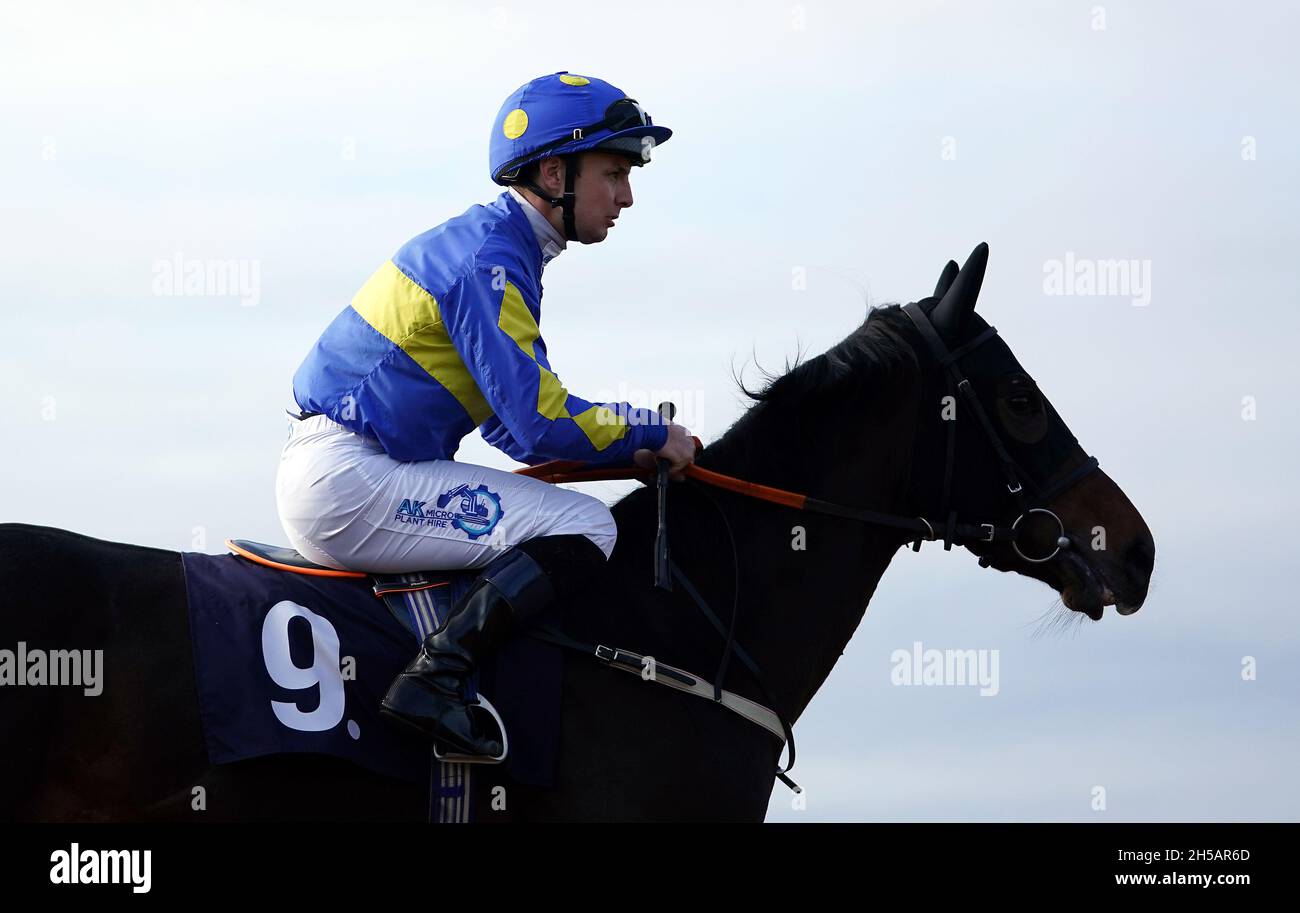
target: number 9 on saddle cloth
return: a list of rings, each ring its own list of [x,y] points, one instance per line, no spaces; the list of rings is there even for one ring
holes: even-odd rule
[[[393,727],[378,716],[381,698],[425,635],[436,627],[477,576],[475,571],[369,577],[313,565],[291,550],[231,539],[232,555],[183,554],[200,710],[210,763],[219,764],[278,753],[318,753],[344,758],[383,775],[421,783],[429,778],[429,743]],[[516,782],[549,787],[557,753],[563,659],[560,648],[531,638],[513,638],[481,668],[475,686],[509,735],[506,771]],[[554,606],[543,621],[558,624],[562,606]],[[388,611],[377,611],[381,599]]]

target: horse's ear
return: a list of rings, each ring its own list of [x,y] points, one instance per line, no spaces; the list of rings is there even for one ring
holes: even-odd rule
[[[950,260],[944,268],[940,276],[933,295],[934,298],[942,298],[946,293],[959,272],[959,268],[955,261]]]
[[[974,311],[987,264],[988,250],[987,243],[981,242],[974,250],[931,314],[931,319],[939,333],[951,341],[960,338],[961,329],[969,314]]]

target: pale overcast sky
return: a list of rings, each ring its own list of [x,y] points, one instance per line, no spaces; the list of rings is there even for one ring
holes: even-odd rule
[[[632,179],[636,202],[604,244],[568,250],[547,269],[543,329],[552,363],[568,388],[589,399],[678,400],[684,422],[708,443],[743,410],[730,373],[825,350],[862,320],[866,306],[923,297],[944,261],[988,240],[992,253],[981,305],[1082,441],[1143,512],[1157,540],[1153,592],[1140,613],[1035,637],[1057,597],[1033,581],[981,571],[966,551],[899,553],[840,663],[797,727],[804,811],[776,786],[769,821],[1294,820],[1300,817],[1297,604],[1284,567],[1294,565],[1299,117],[1295,5],[1168,2],[758,2],[566,5],[448,3],[156,4],[46,3],[6,8],[0,33],[0,282],[0,387],[7,405],[0,469],[0,520],[51,525],[114,540],[171,548],[217,552],[228,534],[281,543],[272,490],[293,372],[314,339],[376,267],[412,236],[500,192],[487,178],[487,133],[502,99],[529,78],[559,70],[602,77],[623,89],[676,133]],[[891,653],[924,647],[999,650],[1000,691],[890,685]],[[254,296],[155,294],[157,263],[238,260],[257,270]],[[1046,294],[1045,271],[1066,258],[1138,261],[1146,282],[1135,294]],[[473,437],[458,458],[511,469],[516,464]],[[1242,681],[1243,656],[1257,660],[1257,680]],[[612,503],[627,486],[588,487]]]

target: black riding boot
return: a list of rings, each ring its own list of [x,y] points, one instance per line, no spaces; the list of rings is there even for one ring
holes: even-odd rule
[[[605,560],[604,553],[585,535],[537,537],[509,550],[488,564],[462,599],[452,609],[444,625],[426,637],[419,654],[395,680],[381,704],[381,716],[430,737],[453,753],[491,757],[501,755],[501,744],[479,731],[465,695],[467,682],[483,655],[498,648],[514,630],[551,604],[572,594]]]

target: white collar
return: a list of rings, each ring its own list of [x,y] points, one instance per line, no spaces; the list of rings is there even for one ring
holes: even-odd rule
[[[542,268],[567,247],[566,239],[527,198],[512,186],[507,189],[523,209],[532,227],[542,255]]]

